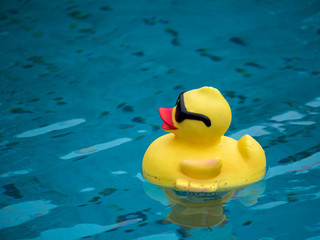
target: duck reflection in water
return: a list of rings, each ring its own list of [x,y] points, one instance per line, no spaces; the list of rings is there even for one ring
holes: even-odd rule
[[[181,192],[173,190],[159,188],[146,182],[144,184],[144,190],[149,197],[161,203],[166,206],[170,205],[171,211],[167,216],[168,220],[184,228],[211,228],[215,226],[220,226],[225,222],[226,218],[224,207],[229,200],[239,200],[244,206],[249,207],[253,206],[258,202],[258,198],[265,192],[265,181],[262,181],[255,184],[248,186],[243,189],[223,192],[203,193]]]

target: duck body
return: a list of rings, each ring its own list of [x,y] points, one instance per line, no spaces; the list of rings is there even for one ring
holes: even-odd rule
[[[264,177],[266,166],[266,160],[264,151],[257,141],[248,135],[243,136],[239,141],[223,135],[228,128],[231,121],[231,111],[229,106],[218,90],[210,87],[205,87],[184,93],[179,98],[175,107],[170,110],[166,110],[160,109],[160,115],[164,121],[162,128],[170,133],[160,137],[151,144],[144,155],[143,164],[143,175],[147,181],[162,187],[179,191],[200,192],[208,192],[227,191],[244,187],[258,181]],[[185,106],[186,112],[192,111],[191,116],[189,116],[184,113],[176,113],[183,110]],[[182,114],[185,114],[186,119],[181,120]],[[197,107],[197,105],[202,104],[202,108]],[[205,103],[200,102],[205,99]],[[197,113],[192,116],[193,112]]]

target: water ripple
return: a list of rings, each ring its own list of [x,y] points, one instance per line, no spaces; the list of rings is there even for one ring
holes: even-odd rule
[[[69,120],[52,124],[51,124],[47,126],[31,130],[27,131],[17,135],[16,137],[19,138],[25,138],[32,137],[44,134],[50,132],[58,130],[60,130],[72,127],[80,124],[86,121],[85,119],[71,119],[73,120]]]
[[[120,145],[124,143],[128,142],[132,140],[131,138],[121,138],[116,140],[92,146],[79,149],[72,152],[68,154],[61,157],[59,158],[65,160],[77,157],[82,156],[88,155],[94,153]]]
[[[23,202],[7,206],[1,209],[0,210],[0,229],[19,225],[23,223],[31,220],[37,217],[45,215],[49,213],[51,209],[55,208],[58,206],[51,204],[51,202],[47,200],[37,200],[35,201],[31,201]]]

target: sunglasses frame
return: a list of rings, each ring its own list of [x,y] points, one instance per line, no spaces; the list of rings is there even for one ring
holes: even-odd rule
[[[187,111],[186,107],[185,106],[183,94],[186,92],[181,92],[177,100],[176,105],[175,120],[179,123],[185,120],[186,119],[202,121],[207,127],[210,127],[211,125],[211,120],[206,116],[202,114],[195,113]]]

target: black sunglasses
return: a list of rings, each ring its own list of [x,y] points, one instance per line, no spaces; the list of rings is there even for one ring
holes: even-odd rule
[[[206,116],[201,114],[189,112],[186,109],[183,96],[184,92],[182,92],[179,96],[176,103],[176,107],[175,120],[180,123],[181,122],[186,119],[197,120],[201,121],[208,127],[212,126],[211,125],[211,122],[209,118]]]

